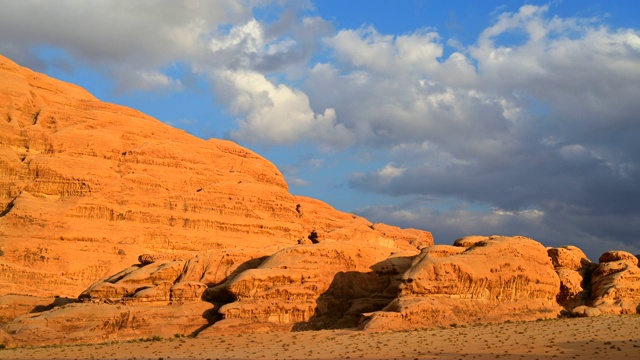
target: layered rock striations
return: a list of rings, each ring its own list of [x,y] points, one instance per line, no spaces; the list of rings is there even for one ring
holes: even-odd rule
[[[318,296],[341,298],[340,283],[378,277],[373,267],[394,262],[392,254],[418,254],[418,249],[434,244],[430,232],[369,223],[366,219],[338,211],[320,201],[290,194],[286,182],[276,167],[260,156],[227,140],[201,140],[134,110],[100,101],[81,88],[32,72],[0,56],[0,290],[0,294],[79,297],[80,303],[62,303],[43,298],[46,308],[21,304],[7,298],[6,318],[17,317],[2,327],[19,344],[31,338],[36,343],[51,343],[141,334],[175,312],[198,313],[196,326],[177,330],[192,333],[204,324],[221,319],[243,321],[252,318],[290,328],[303,321],[318,326],[317,315],[329,311],[316,303]],[[347,303],[357,302],[365,309],[377,309],[394,295],[384,293],[390,281],[387,274],[370,290],[348,295]],[[279,271],[296,281],[270,290],[270,273]],[[259,308],[280,297],[284,305],[273,311]],[[241,290],[249,282],[265,290],[248,295]],[[288,314],[286,308],[305,308],[303,316]],[[306,275],[304,291],[299,290],[301,270]],[[380,291],[385,300],[367,298]],[[249,281],[250,275],[267,273]],[[369,290],[368,281],[358,284]],[[336,276],[347,280],[333,281]]]
[[[380,312],[370,313],[364,327],[370,330],[391,327],[428,327],[483,322],[492,322],[516,319],[527,320],[557,316],[560,309],[555,299],[561,285],[545,249],[539,242],[523,237],[490,236],[486,237],[475,237],[458,240],[455,244],[460,246],[437,245],[424,249],[403,275],[398,297]]]
[[[321,239],[356,239],[385,246],[411,248],[409,242],[430,244],[430,234],[423,232],[380,231],[364,219],[340,212],[316,200],[291,195],[281,174],[273,164],[256,154],[229,141],[213,139],[206,141],[192,136],[129,108],[101,102],[83,89],[25,69],[0,56],[0,251],[0,294],[17,293],[45,296],[76,296],[94,281],[135,263],[138,254],[179,254],[228,249],[255,249],[272,246],[286,247],[307,240],[313,232]]]
[[[224,320],[214,325],[212,331],[222,328],[253,327],[301,330],[352,327],[357,325],[361,313],[379,310],[389,303],[397,294],[399,276],[406,270],[415,252],[395,252],[391,249],[377,245],[345,243],[324,244],[296,246],[279,251],[271,256],[255,269],[244,271],[226,286],[234,301],[221,307],[220,312]]]

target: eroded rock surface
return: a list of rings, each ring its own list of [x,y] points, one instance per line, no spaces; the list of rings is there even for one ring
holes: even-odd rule
[[[311,329],[349,327],[356,327],[361,313],[381,309],[397,295],[399,277],[410,264],[411,258],[417,254],[415,250],[396,253],[392,249],[378,245],[338,242],[296,246],[282,250],[269,257],[258,268],[242,272],[228,284],[228,290],[234,301],[221,307],[220,311],[224,320],[212,327],[213,332],[216,328],[245,326],[286,329]]]
[[[0,56],[0,294],[80,295],[78,304],[71,299],[0,297],[0,343],[10,346],[87,342],[196,333],[203,337],[229,332],[341,328],[396,329],[556,317],[563,308],[578,316],[596,316],[603,313],[637,313],[640,302],[640,271],[637,257],[621,251],[605,253],[596,268],[577,247],[546,249],[534,240],[518,236],[468,236],[456,240],[453,245],[434,245],[430,232],[371,223],[362,217],[338,211],[318,200],[291,195],[277,167],[258,155],[226,140],[200,140],[131,109],[98,101],[83,89],[34,73]]]
[[[45,298],[23,295],[5,295],[0,297],[0,324],[8,322],[17,317],[24,314],[43,312],[76,301],[76,299],[66,298],[61,298],[49,297]]]
[[[560,309],[556,301],[560,281],[554,270],[545,248],[539,242],[523,237],[510,237],[493,236],[468,242],[459,241],[457,246],[437,245],[423,250],[403,276],[398,297],[381,312],[368,313],[368,321],[363,327],[371,330],[399,327],[426,327],[517,319],[527,320],[557,316]]]
[[[563,246],[565,247],[549,248],[547,251],[560,280],[560,289],[557,298],[558,303],[568,309],[572,309],[586,304],[590,297],[591,285],[591,276],[597,264],[592,263],[580,249],[574,246]]]
[[[610,251],[603,254],[599,260],[599,264],[592,275],[591,306],[597,308],[601,313],[616,314],[633,314],[640,313],[640,269],[638,266],[638,259],[630,253],[622,251]]]
[[[383,227],[381,232],[365,219],[338,211],[317,200],[291,195],[280,171],[270,162],[253,152],[229,141],[216,139],[202,140],[132,109],[99,101],[85,90],[23,68],[0,55],[0,251],[0,295],[12,293],[45,296],[76,296],[94,282],[135,263],[138,255],[147,253],[153,256],[194,255],[201,251],[235,249],[259,249],[272,246],[291,246],[315,233],[319,241],[359,240],[384,246],[407,249],[432,244],[431,234],[417,230],[404,232],[394,227]]]
[[[166,306],[153,306],[117,305],[82,303],[70,304],[45,312],[20,316],[9,323],[0,326],[0,334],[3,332],[11,337],[12,344],[17,346],[80,343],[91,343],[122,339],[127,339],[157,336],[164,337],[172,337],[176,334],[189,335],[205,327],[212,321],[209,315],[213,307],[210,303],[200,301],[191,303]]]
[[[227,140],[201,140],[127,107],[103,103],[81,88],[32,72],[0,56],[0,232],[0,294],[63,295],[80,296],[82,304],[71,304],[35,315],[19,313],[2,328],[19,343],[32,336],[39,343],[95,338],[132,336],[149,327],[118,323],[123,313],[136,313],[136,321],[174,309],[209,305],[216,319],[246,321],[249,313],[254,321],[285,326],[322,326],[323,321],[353,323],[362,311],[376,310],[396,296],[398,277],[410,263],[408,258],[434,243],[430,232],[371,223],[367,219],[338,211],[318,200],[290,194],[280,171],[266,159]],[[340,304],[342,310],[336,315],[324,304]],[[111,325],[96,328],[93,321]],[[94,333],[83,334],[90,327]]]

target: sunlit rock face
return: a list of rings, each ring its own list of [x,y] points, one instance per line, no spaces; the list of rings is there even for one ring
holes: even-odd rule
[[[47,296],[77,296],[91,284],[135,263],[139,254],[194,254],[208,251],[214,253],[231,249],[259,249],[272,247],[268,254],[308,239],[313,233],[316,241],[359,241],[391,248],[409,249],[432,244],[431,234],[417,230],[406,231],[381,225],[379,230],[365,219],[340,212],[317,200],[291,195],[279,170],[264,158],[229,141],[214,139],[206,141],[192,136],[132,109],[100,101],[83,89],[22,68],[4,57],[0,57],[0,251],[0,294],[14,293]]]
[[[557,316],[561,308],[556,301],[560,282],[545,248],[536,241],[520,236],[513,237],[492,236],[471,238],[455,241],[458,246],[438,245],[424,249],[403,275],[398,297],[381,312],[370,313],[364,327],[368,329],[382,329],[386,328],[448,326],[454,324],[503,321],[508,320],[529,320]]]
[[[338,242],[316,245],[303,245],[282,250],[267,258],[258,268],[241,273],[229,283],[228,290],[234,301],[221,307],[220,312],[224,319],[213,328],[257,326],[296,330],[356,327],[361,313],[380,310],[396,297],[401,274],[408,268],[416,252],[406,251],[397,252],[392,249],[378,245]]]
[[[560,279],[560,290],[557,296],[558,303],[568,309],[572,309],[576,307],[585,305],[588,302],[591,289],[591,276],[597,265],[591,262],[584,253],[578,248],[574,246],[563,246],[565,247],[551,248],[547,249],[548,254]]]
[[[403,329],[487,322],[533,320],[567,314],[592,317],[604,313],[637,313],[640,302],[640,271],[637,258],[626,252],[606,252],[595,265],[577,247],[546,248],[535,240],[520,236],[467,236],[449,245],[434,245],[430,232],[372,223],[361,217],[338,211],[318,200],[290,194],[280,171],[266,159],[227,140],[201,140],[128,108],[100,102],[84,90],[30,71],[0,57],[0,332],[0,341],[7,346],[77,343],[181,334],[208,337],[224,332],[357,328],[370,330]]]
[[[640,269],[638,266],[638,258],[630,253],[622,251],[610,251],[603,254],[599,259],[599,263],[592,276],[591,305],[603,313],[616,314],[635,314],[640,313]]]

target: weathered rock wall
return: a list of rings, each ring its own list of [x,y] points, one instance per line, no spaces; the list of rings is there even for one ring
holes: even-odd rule
[[[416,255],[415,250],[396,253],[391,249],[377,245],[337,242],[325,244],[296,246],[282,250],[271,256],[257,268],[241,273],[228,284],[228,290],[234,301],[221,307],[220,312],[224,320],[214,326],[216,328],[243,325],[278,327],[282,329],[312,329],[356,326],[361,313],[381,309],[396,296],[399,277],[410,263],[409,259]]]
[[[0,56],[0,255],[0,294],[15,293],[45,296],[76,296],[93,282],[134,263],[139,254],[191,254],[214,249],[258,249],[272,246],[287,247],[306,239],[315,229],[323,239],[344,240],[358,238],[374,244],[405,249],[415,247],[410,242],[428,244],[433,241],[429,233],[415,230],[405,232],[394,227],[385,228],[386,236],[363,218],[340,212],[319,201],[291,195],[283,176],[273,164],[251,151],[229,141],[214,139],[206,141],[177,130],[137,111],[121,106],[101,102],[83,89],[25,69]]]
[[[547,251],[549,256],[560,279],[560,290],[557,296],[558,303],[569,310],[579,306],[584,306],[591,296],[591,276],[597,265],[592,263],[580,249],[574,246],[565,246],[557,248],[549,248]]]
[[[371,330],[398,327],[427,327],[517,319],[526,320],[557,316],[560,309],[556,301],[560,283],[545,249],[539,242],[523,237],[510,237],[493,236],[457,241],[457,246],[438,245],[424,249],[403,276],[398,297],[381,312],[370,313],[364,327]]]
[[[214,250],[196,255],[182,254],[142,255],[138,264],[97,282],[80,295],[81,304],[67,304],[67,300],[28,310],[29,306],[13,313],[16,318],[0,326],[0,335],[7,346],[72,342],[88,342],[151,336],[172,333],[197,333],[199,337],[215,337],[218,333],[348,328],[380,331],[492,322],[533,320],[570,314],[578,316],[637,313],[640,307],[637,258],[625,252],[608,252],[601,257],[599,266],[592,264],[579,249],[571,246],[545,249],[540,243],[524,237],[489,236],[459,239],[455,246],[437,245],[411,250],[401,250],[370,243],[365,238],[355,241],[327,239],[316,243],[279,248]],[[3,313],[11,315],[12,308],[5,308]],[[177,315],[180,311],[187,315],[183,319]],[[166,317],[160,325],[157,317]],[[574,274],[580,278],[572,283]]]
[[[599,263],[592,276],[590,306],[594,307],[603,313],[616,314],[636,314],[640,313],[640,269],[638,266],[638,258],[630,253],[622,251],[610,251],[603,254],[599,259]]]

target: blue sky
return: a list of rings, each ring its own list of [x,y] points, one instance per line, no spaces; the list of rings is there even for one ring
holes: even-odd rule
[[[640,133],[640,3],[633,1],[359,1],[251,1],[0,1],[0,52],[21,64],[84,87],[100,99],[133,107],[201,138],[228,138],[254,150],[275,163],[284,173],[293,193],[319,198],[344,211],[355,212],[373,221],[432,230],[438,243],[449,243],[466,234],[524,234],[551,246],[574,244],[584,249],[593,260],[608,248],[640,253],[640,205],[640,146],[636,144]]]

